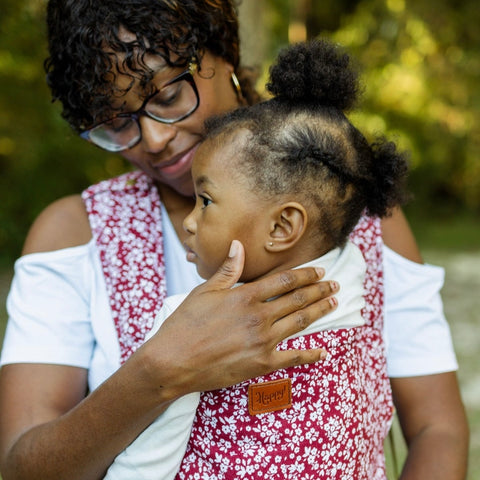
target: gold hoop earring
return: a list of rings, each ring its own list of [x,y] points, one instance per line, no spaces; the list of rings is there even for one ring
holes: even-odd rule
[[[231,77],[232,83],[236,92],[238,100],[242,103],[245,103],[245,99],[242,92],[240,83],[237,76],[236,76],[235,72],[231,72]]]

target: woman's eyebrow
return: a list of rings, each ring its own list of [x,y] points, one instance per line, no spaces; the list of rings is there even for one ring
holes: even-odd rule
[[[129,88],[128,89],[127,94],[112,98],[112,107],[115,109],[122,110],[126,102],[124,97],[131,92],[140,98],[146,98],[150,91],[145,87],[141,85],[140,79],[133,80],[133,84],[130,89],[128,85],[132,83],[132,77],[127,73],[119,73],[116,80],[120,90]],[[171,77],[172,76],[167,74],[171,69],[171,68],[164,59],[157,55],[148,62],[148,65],[151,71],[151,77],[148,83],[156,88],[155,83],[157,82],[162,85],[168,82]],[[127,110],[131,110],[131,108],[127,108]]]

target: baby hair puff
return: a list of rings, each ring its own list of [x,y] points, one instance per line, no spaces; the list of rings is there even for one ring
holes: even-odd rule
[[[330,106],[345,111],[351,109],[357,100],[359,89],[358,72],[352,65],[349,55],[343,52],[340,46],[323,39],[294,44],[281,51],[275,64],[270,69],[270,80],[266,86],[270,93],[281,100],[296,102],[307,102],[324,106]]]

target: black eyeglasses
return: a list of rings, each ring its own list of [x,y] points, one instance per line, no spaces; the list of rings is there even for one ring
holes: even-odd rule
[[[143,114],[160,123],[171,124],[183,120],[194,112],[199,107],[199,94],[192,75],[197,67],[195,63],[191,63],[187,70],[183,72],[146,98],[141,107],[134,112],[126,113],[121,113],[110,119],[96,125],[91,128],[80,133],[81,137],[110,152],[119,152],[131,148],[140,142],[142,135],[139,119]]]

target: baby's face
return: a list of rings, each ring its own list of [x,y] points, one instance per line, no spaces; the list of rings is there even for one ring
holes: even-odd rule
[[[252,192],[244,175],[238,171],[237,162],[242,156],[240,141],[222,143],[207,139],[198,149],[193,160],[192,174],[195,190],[196,203],[194,209],[184,221],[184,228],[189,235],[184,243],[187,253],[187,260],[195,263],[200,276],[207,279],[211,277],[227,257],[231,242],[235,239],[241,241],[245,248],[246,260],[242,281],[252,280],[264,274],[269,268],[265,246],[269,226],[267,201],[259,197]]]

